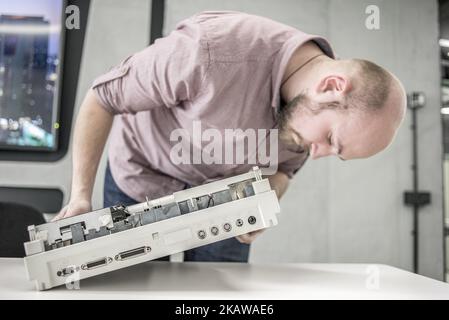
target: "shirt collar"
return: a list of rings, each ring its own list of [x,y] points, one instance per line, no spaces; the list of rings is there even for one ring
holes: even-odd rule
[[[281,96],[280,91],[281,82],[287,65],[294,52],[305,43],[312,40],[316,43],[325,54],[334,59],[335,56],[330,44],[325,38],[314,35],[308,35],[298,31],[298,34],[293,35],[284,43],[279,51],[276,55],[273,62],[272,79],[272,98],[271,105],[276,114],[280,107]]]

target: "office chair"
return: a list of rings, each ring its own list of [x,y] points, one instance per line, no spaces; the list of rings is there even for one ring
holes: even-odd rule
[[[25,253],[23,243],[29,240],[27,228],[30,225],[37,225],[45,223],[45,220],[42,214],[37,210],[30,206],[11,202],[0,202],[0,257],[24,257]]]

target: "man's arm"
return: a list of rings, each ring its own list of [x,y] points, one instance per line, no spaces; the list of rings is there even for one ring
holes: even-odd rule
[[[73,143],[73,162],[71,195],[69,202],[54,219],[55,220],[91,211],[91,198],[96,174],[101,156],[109,133],[113,122],[113,115],[104,109],[97,100],[93,91],[89,90],[81,106],[76,122]]]
[[[283,195],[287,189],[289,183],[289,179],[287,175],[285,173],[278,171],[277,173],[273,175],[268,177],[268,179],[272,188],[273,189],[274,189],[278,198],[280,199]]]
[[[272,188],[276,193],[279,199],[280,199],[287,189],[289,182],[289,177],[284,173],[279,171],[273,175],[268,177],[270,184]],[[255,231],[236,237],[239,242],[249,244],[253,242],[265,229]]]

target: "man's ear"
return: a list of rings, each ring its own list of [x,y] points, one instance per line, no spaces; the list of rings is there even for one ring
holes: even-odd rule
[[[348,78],[344,76],[338,75],[329,75],[320,80],[316,88],[316,92],[319,94],[323,94],[327,96],[333,95],[335,97],[342,96],[340,95],[345,94],[351,90],[351,86]]]

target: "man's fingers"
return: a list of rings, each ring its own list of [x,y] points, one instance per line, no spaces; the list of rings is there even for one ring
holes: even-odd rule
[[[263,230],[258,230],[245,234],[241,235],[236,237],[239,242],[242,243],[249,244],[253,242],[264,230],[262,229]]]
[[[61,209],[61,210],[51,221],[53,222],[60,219],[64,217],[64,216],[67,211],[67,206],[65,206],[65,207]]]
[[[54,221],[73,216],[77,214],[69,205],[68,205],[61,209],[61,211],[50,221]]]
[[[80,214],[74,211],[69,211],[67,210],[61,218],[66,218],[74,216]]]
[[[67,218],[81,214],[91,211],[91,203],[85,200],[74,200],[76,201],[72,201],[60,210],[60,212],[50,221],[55,221],[60,219]]]
[[[244,234],[244,235],[237,236],[236,239],[241,243],[245,244],[249,244],[250,242],[250,236],[248,234]]]
[[[63,218],[65,213],[65,209],[63,212],[62,210],[52,219],[51,220],[52,222]]]

